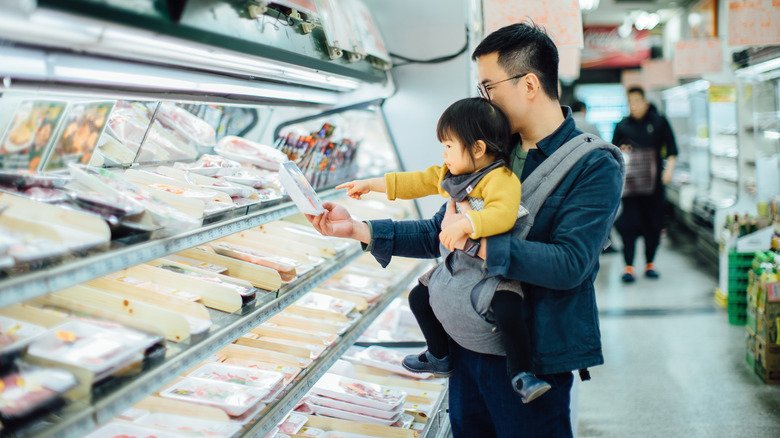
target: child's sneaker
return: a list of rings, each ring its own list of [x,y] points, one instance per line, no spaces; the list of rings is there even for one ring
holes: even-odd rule
[[[551,385],[543,380],[539,379],[531,373],[527,372],[519,372],[512,380],[512,386],[515,391],[520,394],[523,403],[529,403],[545,393],[551,389]]]
[[[417,373],[431,373],[438,377],[449,377],[454,370],[449,356],[439,359],[433,356],[428,350],[418,355],[407,355],[402,362],[402,366],[409,371]]]

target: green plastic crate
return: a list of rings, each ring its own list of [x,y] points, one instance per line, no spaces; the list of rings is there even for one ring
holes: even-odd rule
[[[733,314],[729,313],[728,319],[730,324],[732,325],[739,326],[744,326],[746,323],[746,315],[744,314]]]
[[[729,291],[727,301],[729,306],[739,304],[745,309],[748,301],[748,296],[744,290],[740,292]]]
[[[756,365],[755,357],[753,354],[753,352],[748,350],[745,356],[747,365],[750,370],[754,370]]]

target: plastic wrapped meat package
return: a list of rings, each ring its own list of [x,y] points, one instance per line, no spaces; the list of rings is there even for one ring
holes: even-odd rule
[[[301,430],[308,420],[307,417],[293,412],[289,414],[287,418],[279,426],[280,432],[291,435],[296,434]]]
[[[35,338],[47,330],[43,327],[30,323],[6,317],[0,315],[0,357],[17,353],[21,350]]]
[[[368,435],[359,434],[343,432],[335,431],[327,431],[317,437],[319,438],[373,438],[372,436]]]
[[[322,344],[315,344],[299,341],[287,339],[281,339],[270,336],[261,336],[251,333],[243,335],[242,338],[261,340],[270,343],[279,345],[300,348],[306,350],[309,352],[308,358],[314,360],[318,358],[324,352],[327,347]]]
[[[34,171],[24,170],[0,170],[0,185],[12,187],[19,189],[25,189],[34,187],[55,189],[65,187],[71,181],[71,177],[67,174],[53,173],[49,173],[45,174]]]
[[[355,308],[355,304],[352,302],[313,292],[309,292],[296,302],[294,305],[311,309],[328,311],[340,314],[345,316],[351,313]]]
[[[402,408],[406,398],[406,392],[392,389],[368,382],[349,378],[330,373],[326,373],[314,386],[311,391],[312,394],[379,410],[399,412]]]
[[[355,412],[321,406],[308,400],[306,404],[315,415],[335,418],[363,423],[376,424],[387,426],[389,426],[397,422],[401,416],[400,412],[396,413],[394,417],[388,420],[386,420],[356,413]],[[353,405],[352,406],[357,408],[357,406]]]
[[[359,342],[424,342],[424,338],[409,307],[406,299],[396,298],[388,307],[369,327],[359,339]]]
[[[290,367],[269,363],[248,361],[244,359],[228,358],[223,362],[226,364],[252,369],[281,373],[283,378],[282,383],[282,387],[285,387],[291,383],[299,375],[302,370],[301,368],[294,367]]]
[[[69,252],[68,247],[48,239],[20,233],[0,226],[0,267],[4,268],[8,268],[18,264],[30,263],[36,261],[64,255]]]
[[[157,224],[165,228],[169,233],[180,232],[196,228],[201,225],[202,220],[194,218],[180,212],[171,206],[153,198],[149,192],[127,181],[119,175],[109,170],[71,164],[69,166],[71,173],[77,181],[93,190],[123,197],[128,200],[140,204],[149,213]]]
[[[124,218],[138,215],[144,212],[143,206],[124,197],[125,196],[103,194],[86,189],[82,190],[73,191],[71,197],[78,206],[83,209],[97,214],[106,219],[115,218],[119,220]]]
[[[310,394],[307,398],[309,402],[320,407],[340,410],[352,413],[376,418],[384,421],[397,420],[401,411],[400,409],[391,411],[376,409],[330,398]]]
[[[188,171],[207,176],[216,176],[233,175],[241,170],[241,163],[218,155],[204,154],[196,161],[192,163],[175,163],[174,168]]]
[[[229,257],[266,267],[276,270],[281,276],[282,281],[289,282],[294,281],[300,273],[298,272],[298,268],[303,266],[295,260],[283,257],[265,253],[255,249],[223,242],[211,243],[211,248],[218,254]]]
[[[100,149],[102,154],[116,163],[129,164],[134,160],[146,132],[151,122],[151,113],[143,104],[124,101],[118,101],[108,121],[107,132],[122,144],[122,148],[117,149],[115,145],[101,145]],[[143,151],[139,159],[153,160],[151,153],[147,152],[145,157]]]
[[[6,427],[18,422],[23,422],[39,413],[56,407],[62,400],[63,394],[76,386],[77,381],[74,375],[67,371],[59,369],[34,367],[22,364],[19,370],[11,372],[0,377],[0,422]]]
[[[161,285],[154,282],[127,275],[122,271],[105,276],[107,278],[118,281],[160,294],[182,299],[193,302],[199,301],[201,298],[200,296],[187,291]]]
[[[135,424],[149,427],[174,433],[179,436],[213,438],[221,437],[224,438],[232,437],[240,431],[241,426],[235,422],[207,420],[185,416],[161,413],[153,413],[136,420]]]
[[[212,147],[216,142],[216,133],[213,127],[202,119],[170,102],[163,102],[159,107],[156,116],[158,120],[168,127],[175,130],[188,139],[201,147]]]
[[[270,189],[277,193],[281,193],[281,183],[279,180],[278,172],[251,168],[243,168],[229,175],[220,175],[218,178],[231,182],[255,188],[256,189]]]
[[[278,391],[283,383],[283,377],[282,373],[249,368],[212,362],[204,364],[196,370],[189,374],[190,377],[194,377],[247,386],[257,389],[257,393],[261,400],[264,400],[274,393]]]
[[[233,136],[226,136],[220,140],[215,148],[215,152],[220,155],[230,159],[255,165],[262,168],[274,171],[278,171],[280,164],[288,160],[288,157],[282,152],[272,147],[253,142],[244,138]]]
[[[68,321],[38,337],[29,347],[27,355],[32,358],[52,363],[57,363],[88,370],[94,374],[96,382],[118,370],[139,362],[143,359],[145,350],[161,341],[161,337],[126,328],[111,322],[93,320],[80,319]]]
[[[234,417],[240,416],[263,400],[263,390],[246,386],[191,377],[186,377],[159,393],[162,397],[211,406],[219,408]]]
[[[169,264],[161,264],[156,267],[173,272],[185,275],[202,280],[207,281],[231,288],[243,297],[254,297],[256,294],[256,290],[252,287],[247,287],[222,279],[219,274],[206,272],[200,272],[195,269],[188,269],[179,265]]]
[[[402,365],[402,361],[405,355],[393,349],[377,346],[371,346],[366,349],[361,351],[355,355],[355,360],[364,365],[392,372],[398,374],[417,379],[426,379],[433,376],[428,373],[413,373],[405,369]]]
[[[331,333],[321,331],[309,330],[282,325],[277,324],[269,321],[266,321],[258,327],[278,328],[292,334],[302,334],[319,338],[324,346],[329,346],[338,340],[339,336]]]

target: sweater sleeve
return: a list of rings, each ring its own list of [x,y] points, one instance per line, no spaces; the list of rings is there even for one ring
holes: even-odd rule
[[[448,170],[446,166],[432,166],[423,171],[411,172],[394,172],[385,174],[386,192],[388,200],[402,199],[415,199],[431,195],[442,194],[446,194],[446,192],[440,190],[441,182]]]
[[[504,233],[512,229],[516,221],[520,204],[521,192],[521,183],[517,176],[511,171],[505,168],[495,169],[484,178],[485,184],[482,190],[482,197],[484,201],[484,208],[479,211],[473,210],[466,212],[473,225],[475,231],[469,236],[473,239],[492,236]]]

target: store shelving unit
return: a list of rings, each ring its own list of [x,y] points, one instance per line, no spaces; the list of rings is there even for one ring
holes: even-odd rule
[[[229,45],[237,39],[213,34],[202,20],[207,1],[187,2],[200,8],[186,11],[172,28],[159,27],[167,14],[156,9],[138,20],[137,28],[120,24],[130,15],[140,18],[137,12],[112,13],[110,2],[85,0],[67,5],[42,0],[32,9],[0,9],[0,98],[6,94],[44,98],[52,94],[65,99],[133,99],[194,104],[222,104],[249,107],[263,105],[275,109],[268,114],[277,124],[318,114],[331,114],[344,103],[371,102],[377,107],[392,91],[392,82],[384,69],[364,60],[331,59],[333,54],[315,52],[322,45],[305,39],[321,37],[296,34],[283,42],[285,32],[268,25],[262,44],[239,44],[234,51]],[[82,436],[104,423],[284,309],[355,260],[363,252],[355,245],[278,291],[258,291],[256,300],[234,314],[208,309],[213,326],[207,333],[178,344],[167,342],[166,357],[136,376],[111,382],[89,401],[77,399],[42,423],[19,430],[21,436],[66,437]],[[119,244],[64,259],[40,269],[16,273],[0,280],[0,307],[15,304],[296,214],[296,206],[286,202],[238,208],[219,220],[173,236],[130,244]],[[245,436],[262,436],[278,424],[323,374],[332,366],[389,304],[428,266],[420,263],[400,277],[395,285],[316,361],[305,370],[279,400],[270,406],[243,432]],[[222,4],[220,24],[246,19]],[[437,421],[429,421],[425,434],[442,430],[442,408],[436,407]],[[272,143],[271,118],[264,121],[260,141]],[[344,194],[327,188],[318,193],[324,199],[335,199]],[[87,16],[81,15],[70,5],[95,6]],[[436,406],[446,400],[443,392]],[[390,143],[391,154],[397,153]]]

